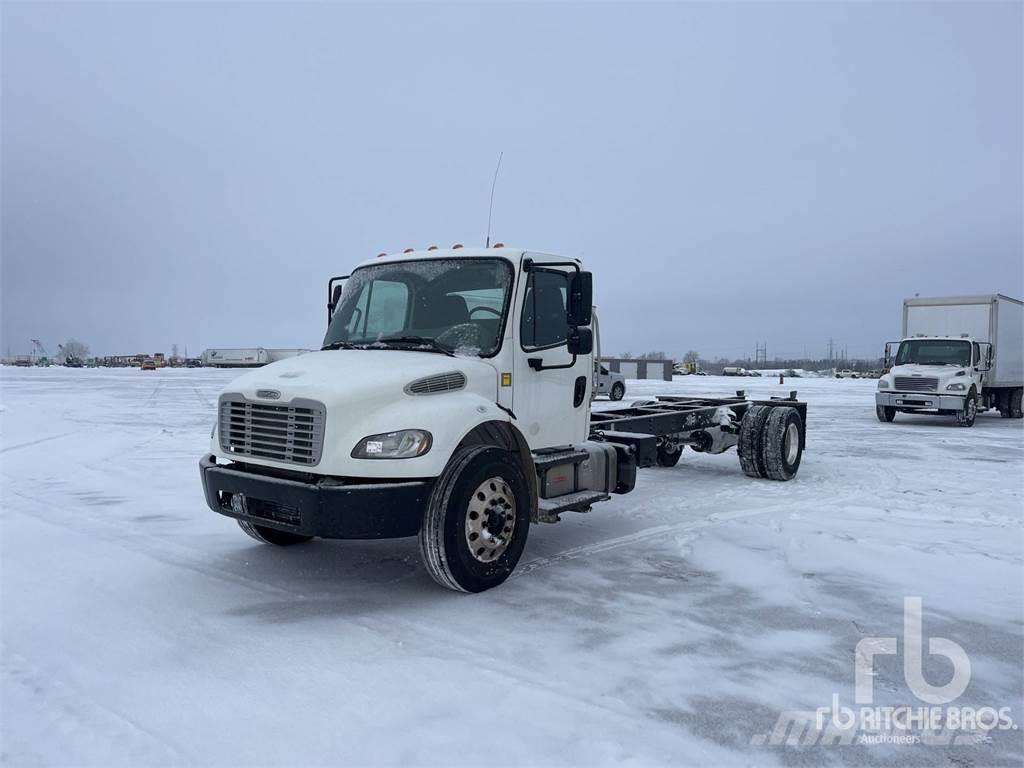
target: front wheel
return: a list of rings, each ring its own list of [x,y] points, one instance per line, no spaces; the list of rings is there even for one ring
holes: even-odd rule
[[[525,547],[530,523],[530,496],[522,469],[509,451],[495,447],[478,445],[464,448],[457,452],[436,482],[425,511],[419,535],[421,554],[427,571],[438,584],[456,591],[481,592],[499,585],[512,573]]]
[[[956,413],[956,421],[958,426],[965,427],[971,427],[974,425],[977,413],[977,407],[976,396],[973,389],[966,398],[962,409]]]
[[[625,391],[625,386],[620,382],[616,382],[611,389],[609,397],[614,401],[619,401],[624,397]]]
[[[287,546],[304,543],[312,539],[312,536],[303,535],[292,533],[254,524],[241,520],[237,520],[239,527],[248,535],[259,542],[281,546]]]
[[[876,416],[880,422],[893,422],[896,414],[896,407],[876,405]]]

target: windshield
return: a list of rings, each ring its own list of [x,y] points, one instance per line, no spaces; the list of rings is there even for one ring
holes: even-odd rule
[[[895,361],[896,365],[914,364],[929,365],[938,365],[969,366],[971,358],[971,345],[969,341],[949,340],[936,340],[916,339],[901,342]]]
[[[512,268],[504,259],[459,258],[415,260],[369,266],[356,270],[345,284],[340,304],[330,323],[324,341],[324,347],[353,345],[357,346],[376,345],[387,347],[428,349],[489,357],[499,350],[512,280]]]

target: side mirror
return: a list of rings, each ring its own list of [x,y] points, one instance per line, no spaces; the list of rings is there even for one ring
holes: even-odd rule
[[[590,354],[593,350],[593,334],[590,328],[584,327],[571,327],[567,339],[567,351],[573,355],[585,355]]]
[[[593,295],[592,290],[592,272],[580,271],[572,274],[569,282],[567,302],[567,322],[569,326],[573,327],[590,325],[592,318]],[[589,341],[590,346],[584,354],[588,354],[592,348],[592,334]]]
[[[990,370],[993,357],[993,348],[991,344],[987,343],[981,343],[980,346],[981,358],[978,362],[978,367],[984,371]]]
[[[329,324],[338,305],[342,293],[344,281],[348,279],[349,275],[333,277],[329,280],[328,289],[327,315]]]

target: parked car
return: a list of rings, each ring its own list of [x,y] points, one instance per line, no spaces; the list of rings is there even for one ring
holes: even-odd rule
[[[839,379],[846,378],[850,378],[857,379],[861,378],[861,374],[859,372],[848,369],[841,370],[837,370],[835,374],[835,378]]]
[[[142,362],[140,366],[141,370],[156,370],[157,368],[156,362],[152,359],[147,359]]]
[[[622,399],[626,391],[625,382],[625,377],[623,374],[609,371],[605,365],[600,365],[597,378],[597,394],[607,394],[611,400],[617,401]]]

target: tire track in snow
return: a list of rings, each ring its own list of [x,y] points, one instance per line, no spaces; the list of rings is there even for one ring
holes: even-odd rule
[[[94,754],[96,740],[107,740],[107,763],[121,762],[131,765],[181,765],[195,762],[177,747],[143,727],[127,716],[77,691],[51,674],[41,669],[23,656],[9,649],[6,644],[0,644],[1,667],[5,698],[12,695],[23,702],[32,712],[36,725],[70,749],[66,757],[73,765],[75,758],[73,753]],[[28,749],[11,753],[9,733],[3,751],[4,762],[33,757]]]
[[[17,450],[64,437],[75,434],[75,432],[66,432],[34,440],[0,448],[0,453],[4,453]]]
[[[528,574],[538,569],[570,560],[644,542],[667,535],[696,530],[712,526],[716,524],[790,509],[791,504],[762,507],[755,510],[729,513],[714,513],[707,517],[682,523],[655,526],[629,534],[571,548],[553,555],[537,558],[518,566],[509,578],[517,578]]]

